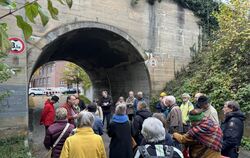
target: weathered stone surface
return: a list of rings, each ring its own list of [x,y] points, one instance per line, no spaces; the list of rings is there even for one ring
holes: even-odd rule
[[[16,118],[23,117],[19,122],[14,119],[10,118],[9,125],[27,126],[28,122],[25,116],[28,114],[27,103],[27,86],[32,74],[38,67],[47,62],[54,60],[66,60],[74,62],[84,68],[89,73],[94,85],[95,98],[102,89],[110,89],[115,100],[119,95],[126,95],[128,90],[144,91],[146,99],[150,99],[150,95],[157,95],[164,87],[167,81],[173,78],[176,71],[187,64],[190,59],[190,48],[197,41],[200,30],[197,24],[197,19],[190,10],[184,9],[171,0],[163,1],[160,3],[156,2],[153,7],[144,1],[140,1],[135,7],[132,7],[129,0],[75,0],[72,9],[68,9],[67,6],[63,6],[56,2],[52,3],[60,9],[59,20],[51,20],[46,27],[42,27],[41,23],[32,24],[34,38],[29,40],[26,44],[27,50],[21,55],[9,55],[5,62],[17,68],[19,72],[4,84],[7,88],[17,91],[13,99],[17,101],[8,108],[4,108],[0,113],[0,117],[7,117],[9,114]],[[19,37],[23,39],[20,29],[12,24],[16,23],[14,16],[9,16],[2,20],[8,23],[10,27],[9,33],[11,37]],[[73,45],[77,43],[86,49],[81,51]],[[111,56],[110,64],[104,62],[106,56]],[[13,58],[18,58],[19,62],[18,65],[14,65]],[[1,9],[0,14],[8,13],[8,10]],[[155,59],[156,64],[153,67],[150,60]],[[6,127],[6,123],[1,122],[0,127]],[[38,1],[43,4],[46,8],[46,1]],[[24,15],[24,11],[22,10],[17,12]],[[107,65],[112,65],[112,63],[116,65],[107,68]],[[20,0],[20,5],[26,1]],[[80,32],[87,36],[80,36]],[[94,58],[88,57],[92,55],[96,56]],[[148,53],[152,53],[153,59]],[[114,62],[119,59],[120,63]],[[89,45],[87,41],[91,41]],[[100,53],[104,53],[103,57]]]

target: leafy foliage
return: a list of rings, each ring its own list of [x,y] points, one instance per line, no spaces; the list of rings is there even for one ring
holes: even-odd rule
[[[25,8],[25,15],[28,19],[30,22],[35,23],[35,18],[39,15],[41,19],[41,21],[44,27],[48,22],[49,18],[47,11],[41,7],[37,1],[39,0],[35,0],[31,2],[26,2],[25,5],[19,8],[16,8],[16,2],[13,0],[0,0],[0,7],[2,7],[6,8],[10,10],[10,12],[4,15],[0,16],[0,20],[7,16],[12,14],[21,9]],[[7,55],[7,52],[10,50],[11,46],[10,42],[8,39],[8,34],[7,32],[8,28],[8,24],[6,23],[0,22],[0,83],[1,83],[5,81],[10,78],[13,73],[11,69],[8,65],[4,63],[4,59]],[[33,30],[31,26],[28,22],[24,20],[23,16],[19,15],[15,15],[17,23],[17,25],[23,32],[25,39],[28,39],[32,34]],[[48,4],[48,9],[52,18],[54,19],[58,19],[57,17],[58,13],[58,9],[54,7],[53,8],[52,2],[51,0],[47,0]],[[72,6],[73,2],[72,0],[57,0],[62,4],[65,1],[69,7],[70,9]],[[1,91],[0,96],[0,101],[5,97],[9,95],[9,91]]]
[[[241,146],[245,149],[250,151],[250,138],[248,137],[243,137],[243,139],[241,141]]]
[[[91,102],[88,98],[83,95],[80,95],[79,98],[84,101],[85,104],[87,105],[91,103]]]
[[[65,67],[65,69],[63,73],[63,77],[62,79],[68,84],[66,85],[77,84],[82,83],[83,87],[82,87],[85,91],[89,89],[90,88],[92,84],[91,85],[91,81],[88,75],[82,68],[77,65],[73,63],[67,63]]]
[[[250,6],[250,2],[246,0],[231,0],[228,5],[222,4],[219,7],[219,12],[214,13],[213,15],[218,22],[219,30],[215,31],[213,35],[216,38],[208,40],[207,46],[204,46],[202,50],[195,55],[189,65],[184,69],[177,73],[176,74],[175,79],[166,84],[166,91],[171,94],[180,97],[182,93],[187,92],[194,95],[197,92],[201,92],[205,93],[209,96],[212,103],[217,109],[221,109],[225,101],[234,99],[240,102],[243,111],[249,112],[250,106],[250,100],[249,102],[250,94],[249,86],[250,80],[250,28],[249,15],[248,10]]]
[[[2,139],[0,141],[0,152],[1,158],[8,158],[12,157],[19,158],[28,158],[32,157],[28,155],[29,149],[24,146],[24,137],[10,137],[12,138],[8,138]]]

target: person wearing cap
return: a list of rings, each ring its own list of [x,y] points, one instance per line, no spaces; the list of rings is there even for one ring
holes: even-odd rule
[[[43,110],[42,111],[40,120],[40,124],[45,126],[45,130],[47,130],[49,126],[53,124],[55,120],[55,111],[54,104],[59,101],[59,97],[57,96],[52,96],[51,99],[46,100],[44,106]]]
[[[184,133],[188,131],[189,125],[190,127],[188,120],[188,114],[191,110],[195,109],[194,108],[193,104],[189,101],[190,97],[191,96],[187,93],[183,93],[185,94],[182,94],[182,101],[183,101],[180,107],[180,109],[182,113],[183,130]]]
[[[87,111],[92,113],[94,115],[95,119],[93,127],[92,127],[95,134],[102,135],[103,135],[103,125],[102,121],[99,116],[95,114],[97,110],[97,105],[94,103],[92,103],[87,106]]]
[[[214,121],[215,123],[219,124],[218,114],[216,109],[209,103],[209,99],[205,96],[200,96],[198,99],[197,104],[196,106],[204,111],[204,115],[207,117],[208,117]]]
[[[189,153],[190,157],[195,158],[221,158],[222,140],[222,131],[219,125],[213,121],[208,117],[205,117],[204,113],[202,109],[193,109],[189,114],[189,119],[191,123],[191,127],[186,134],[173,133],[173,138],[178,141],[178,142],[188,146],[189,148]]]
[[[162,104],[162,100],[164,96],[168,96],[167,95],[165,92],[161,92],[163,93],[160,93],[159,101],[156,105],[155,107],[157,110],[157,112],[162,112],[162,113],[166,111],[166,109],[164,105]]]

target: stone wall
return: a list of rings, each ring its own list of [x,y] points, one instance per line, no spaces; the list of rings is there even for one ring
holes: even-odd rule
[[[145,61],[146,66],[139,67],[144,73],[139,78],[144,78],[143,83],[139,79],[135,82],[126,82],[127,87],[134,86],[136,90],[141,90],[145,91],[148,98],[152,95],[157,95],[164,87],[167,81],[174,78],[174,72],[178,70],[189,62],[190,58],[190,52],[189,48],[197,42],[200,30],[197,24],[198,19],[193,14],[190,10],[184,9],[171,0],[167,0],[160,3],[157,2],[152,6],[144,1],[139,1],[139,3],[133,7],[130,4],[130,0],[75,0],[71,10],[53,0],[53,4],[59,8],[59,20],[50,19],[50,21],[46,27],[43,27],[37,18],[37,24],[32,24],[33,28],[33,36],[26,43],[27,51],[20,55],[9,55],[5,62],[16,69],[18,73],[1,86],[13,91],[13,95],[6,99],[11,102],[7,105],[2,102],[0,106],[5,106],[0,112],[0,116],[3,121],[0,122],[0,128],[4,128],[19,127],[25,129],[28,123],[27,92],[28,82],[34,70],[37,61],[48,41],[55,39],[58,35],[51,33],[58,28],[63,28],[61,33],[66,33],[68,28],[67,24],[86,22],[94,23],[110,26],[119,30],[123,34],[119,34],[130,42],[135,41],[137,50]],[[23,38],[21,31],[14,25],[16,22],[14,16],[8,16],[2,20],[10,25],[9,36]],[[115,84],[115,78],[113,78],[113,91],[120,94],[124,93],[119,90],[120,81]],[[136,78],[136,71],[132,71],[133,67],[127,66],[126,69],[133,73],[131,77]],[[26,0],[17,0],[19,6],[24,4]],[[113,73],[124,68],[123,67],[109,71]],[[0,15],[9,11],[1,8]],[[150,64],[153,58],[156,64]],[[24,10],[17,12],[24,15]],[[97,84],[98,79],[92,82]],[[42,4],[47,1],[41,1]],[[46,8],[47,4],[43,4]],[[123,90],[127,91],[129,88]]]

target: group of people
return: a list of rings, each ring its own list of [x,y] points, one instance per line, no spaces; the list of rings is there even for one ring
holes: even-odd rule
[[[135,98],[133,91],[129,91],[127,100],[121,96],[115,104],[107,91],[102,91],[102,95],[100,99],[95,99],[93,102],[86,106],[79,96],[72,95],[68,96],[66,102],[55,110],[54,105],[60,99],[56,96],[53,96],[45,102],[44,108],[41,115],[40,123],[44,125],[46,132],[44,144],[47,149],[53,148],[52,157],[74,157],[78,158],[83,157],[90,158],[94,157],[103,158],[107,157],[102,137],[105,121],[108,136],[111,137],[109,148],[109,158],[136,158],[151,157],[196,158],[219,158],[222,156],[233,158],[238,157],[240,143],[243,135],[243,131],[245,116],[240,110],[239,104],[234,101],[227,101],[223,108],[225,119],[220,123],[216,109],[210,104],[209,99],[205,94],[199,93],[195,94],[193,105],[190,96],[187,92],[182,95],[182,105],[177,105],[175,97],[162,92],[160,95],[159,102],[155,107],[156,113],[151,112],[147,103],[143,97],[143,92],[138,92]]]

